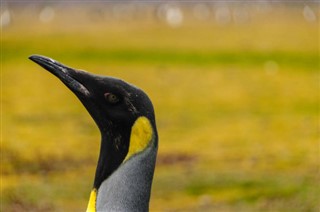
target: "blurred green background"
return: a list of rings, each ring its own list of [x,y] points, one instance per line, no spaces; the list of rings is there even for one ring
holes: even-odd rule
[[[1,211],[85,211],[93,181],[100,142],[99,133],[90,116],[73,94],[53,76],[29,60],[28,56],[35,54],[46,55],[72,67],[86,70],[94,73],[119,77],[145,90],[153,101],[156,113],[160,143],[150,205],[150,211],[319,211],[319,3],[269,3],[263,0],[258,3],[238,2],[224,3],[220,1],[204,2],[170,3],[166,2],[84,3],[45,3],[40,1],[36,4],[2,0],[1,14]]]

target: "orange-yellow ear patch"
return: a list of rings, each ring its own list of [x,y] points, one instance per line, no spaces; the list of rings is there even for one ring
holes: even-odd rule
[[[129,148],[128,153],[125,159],[124,158],[124,162],[126,161],[134,155],[144,150],[149,144],[151,140],[153,132],[152,127],[150,122],[146,117],[142,116],[137,119],[132,127],[131,132]]]

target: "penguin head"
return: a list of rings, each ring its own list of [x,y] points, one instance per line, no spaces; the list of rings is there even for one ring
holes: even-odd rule
[[[137,118],[143,116],[148,118],[153,125],[155,124],[154,117],[154,110],[151,102],[147,95],[140,89],[135,86],[116,78],[92,74],[88,72],[71,68],[52,59],[42,56],[34,55],[29,58],[59,78],[79,99],[86,108],[96,123],[102,133],[108,131],[108,128],[112,126],[123,127],[131,127]]]

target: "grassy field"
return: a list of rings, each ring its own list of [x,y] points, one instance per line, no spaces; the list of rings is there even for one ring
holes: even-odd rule
[[[1,32],[1,78],[2,88],[1,109],[1,211],[84,211],[89,197],[99,149],[99,132],[87,112],[73,94],[54,77],[27,59],[32,54],[46,55],[70,66],[99,74],[115,76],[130,82],[145,90],[153,101],[156,112],[160,144],[150,206],[150,211],[319,211],[319,11],[316,5],[310,5],[317,19],[312,21],[303,17],[306,5],[275,5],[263,11],[258,5],[247,5],[240,8],[247,13],[247,19],[241,23],[231,20],[223,24],[216,22],[213,15],[204,21],[191,18],[192,4],[184,8],[184,21],[179,27],[172,27],[149,13],[155,10],[152,4],[145,14],[148,18],[138,16],[130,20],[125,17],[116,18],[106,15],[97,19],[90,17],[93,8],[57,6],[53,20],[46,23],[40,22],[38,18],[41,7],[20,7],[11,11],[11,25],[4,27]],[[99,8],[109,10],[112,4]],[[236,11],[238,7],[232,6],[229,11]]]

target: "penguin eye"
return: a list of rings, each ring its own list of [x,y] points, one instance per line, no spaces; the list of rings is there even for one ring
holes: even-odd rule
[[[104,96],[108,103],[114,104],[120,101],[119,100],[119,99],[115,94],[111,93],[105,93]]]

